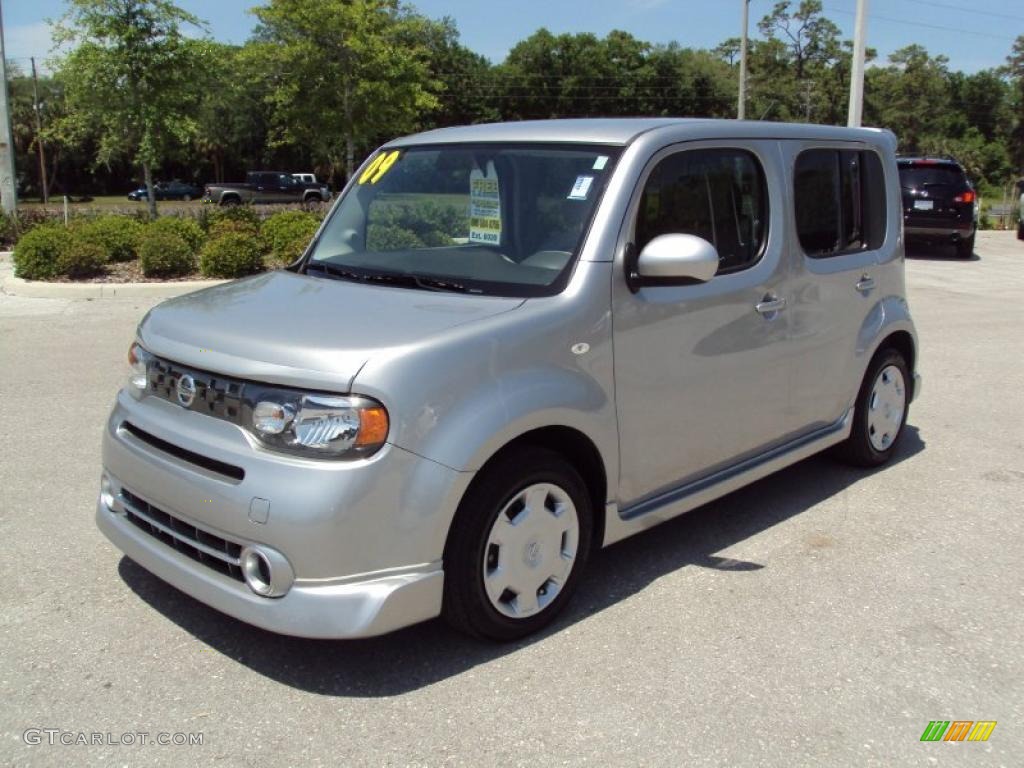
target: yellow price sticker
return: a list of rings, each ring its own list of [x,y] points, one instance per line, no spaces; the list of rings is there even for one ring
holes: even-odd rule
[[[361,185],[369,183],[375,184],[388,172],[398,159],[400,154],[400,150],[395,150],[391,152],[383,152],[378,155],[363,172],[357,181]]]

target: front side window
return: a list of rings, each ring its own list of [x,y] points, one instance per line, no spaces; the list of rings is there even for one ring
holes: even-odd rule
[[[832,149],[814,149],[802,152],[797,158],[794,179],[794,202],[798,236],[804,252],[812,258],[821,258],[881,247],[886,225],[884,175],[880,159],[876,152]]]
[[[685,150],[665,158],[653,170],[644,187],[636,221],[636,245],[638,252],[655,237],[666,234],[693,234],[715,245],[719,255],[719,274],[737,271],[753,265],[760,258],[767,236],[768,204],[764,175],[759,163],[751,153],[736,149]]]
[[[590,146],[482,144],[414,147],[382,151],[364,168],[329,220],[304,267],[306,273],[430,290],[447,290],[506,296],[547,296],[562,289],[620,149]]]

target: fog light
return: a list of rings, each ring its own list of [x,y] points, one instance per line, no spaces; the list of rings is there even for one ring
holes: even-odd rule
[[[114,498],[112,485],[109,476],[104,472],[101,477],[101,485],[100,498],[101,502],[108,510],[113,511],[114,505]]]
[[[269,557],[263,552],[258,549],[247,547],[242,550],[240,558],[240,565],[245,583],[257,594],[267,597],[279,596],[284,593],[274,581],[274,568]]]

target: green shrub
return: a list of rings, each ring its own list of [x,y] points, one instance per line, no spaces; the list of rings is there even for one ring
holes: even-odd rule
[[[18,238],[18,229],[17,222],[14,218],[3,211],[0,211],[0,246],[8,247],[14,244]]]
[[[59,275],[62,267],[62,260],[72,244],[72,236],[67,229],[59,225],[39,225],[21,237],[15,247],[13,258],[15,276],[30,280],[42,280],[51,279]]]
[[[200,213],[199,224],[209,233],[218,222],[228,221],[247,223],[258,232],[261,222],[261,218],[251,205],[239,205],[241,206],[224,207],[213,209],[204,207]]]
[[[195,270],[195,256],[190,246],[183,237],[171,231],[158,229],[152,230],[147,229],[140,242],[139,253],[140,266],[144,275],[148,277],[171,277],[189,274]]]
[[[228,234],[242,234],[259,239],[260,231],[259,223],[255,224],[249,221],[241,219],[222,218],[210,223],[208,231],[208,239],[213,240]]]
[[[172,216],[164,216],[148,224],[146,228],[147,232],[167,232],[181,237],[189,246],[193,255],[197,256],[206,239],[206,234],[200,225],[195,220]]]
[[[144,227],[133,217],[114,215],[102,215],[95,218],[83,220],[75,223],[73,230],[77,242],[83,244],[87,243],[101,248],[106,255],[106,260],[113,262],[131,261],[136,258],[139,241]]]
[[[92,276],[101,272],[109,259],[109,252],[106,246],[75,231],[72,235],[69,245],[58,255],[57,266],[60,274],[75,278]]]
[[[263,222],[261,232],[272,263],[280,265],[289,264],[297,259],[303,252],[318,228],[321,220],[316,214],[298,210],[292,210],[274,214]]]
[[[199,261],[201,273],[205,276],[230,278],[239,277],[260,271],[263,267],[263,252],[262,245],[258,237],[243,231],[228,232],[210,240],[205,244],[201,252]]]

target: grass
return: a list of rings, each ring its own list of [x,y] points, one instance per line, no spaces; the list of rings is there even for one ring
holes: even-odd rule
[[[96,211],[106,213],[133,213],[147,210],[147,205],[145,201],[136,202],[127,199],[126,195],[115,195],[111,196],[98,196],[82,202],[69,202],[69,210],[73,213],[86,213]],[[29,210],[45,210],[51,212],[58,213],[63,210],[63,199],[59,197],[51,197],[49,202],[46,206],[38,199],[19,199],[17,207]],[[171,212],[196,210],[203,205],[200,201],[194,200],[189,202],[179,201],[158,201],[158,210],[162,212]]]

